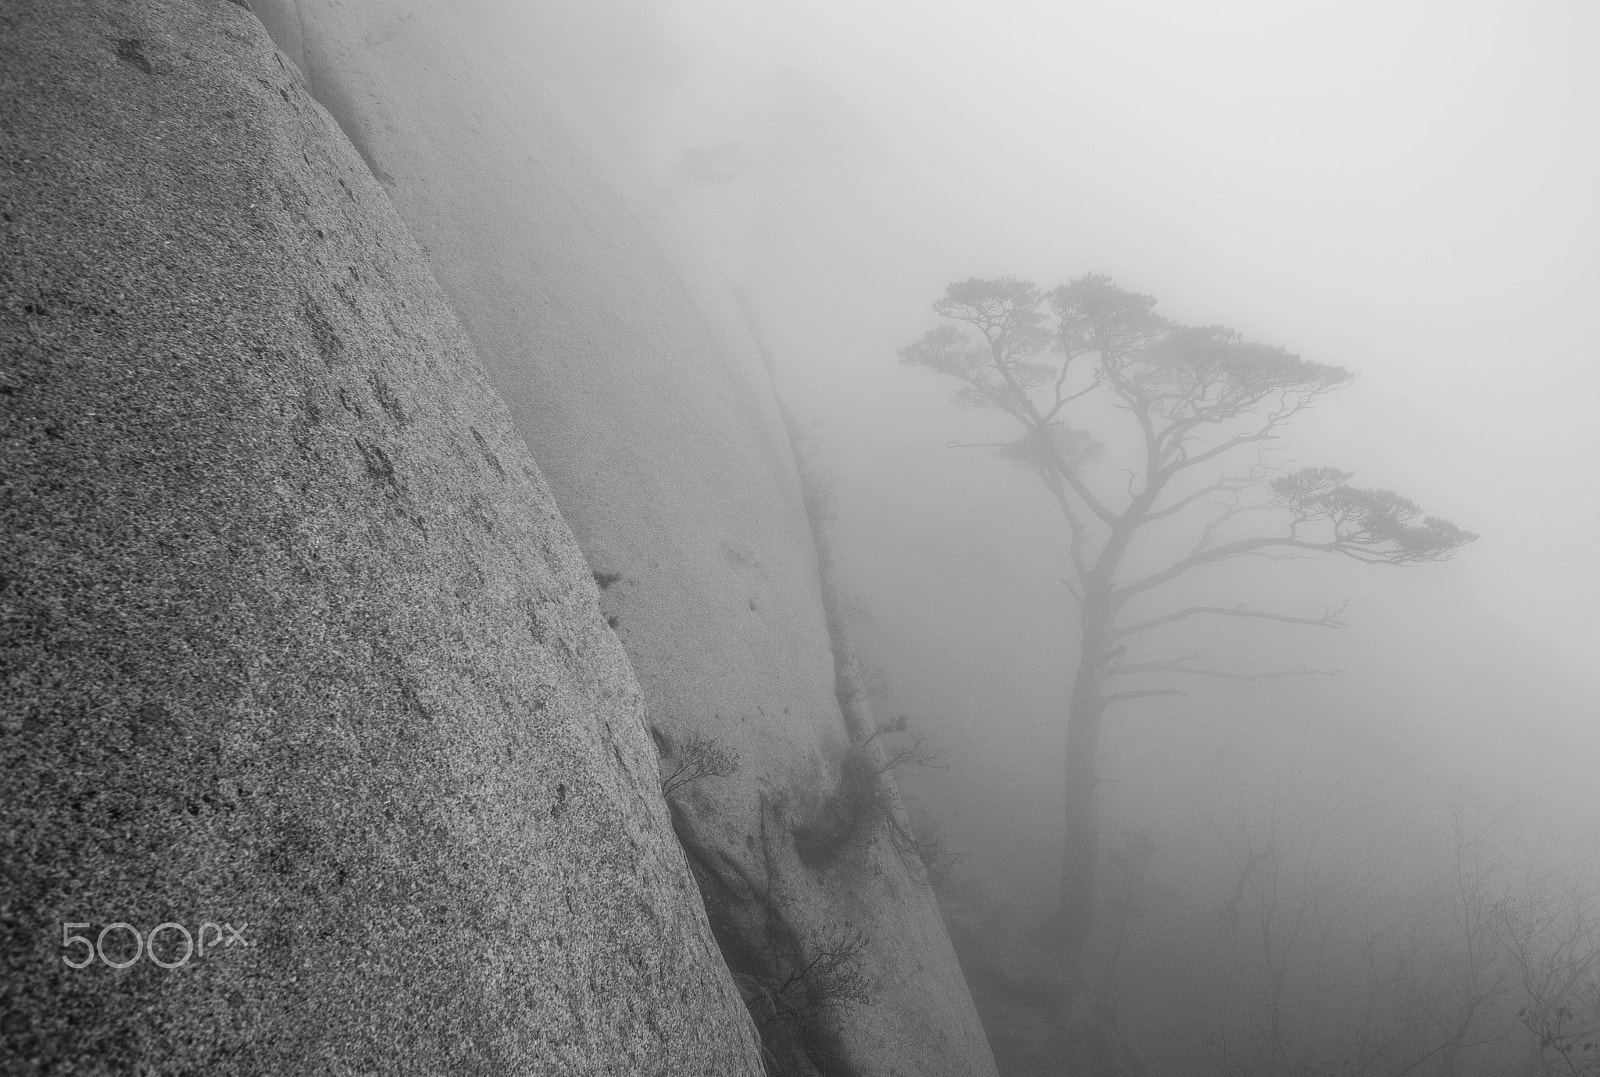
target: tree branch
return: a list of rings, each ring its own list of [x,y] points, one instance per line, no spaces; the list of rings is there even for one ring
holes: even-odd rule
[[[1213,459],[1237,447],[1248,444],[1275,440],[1277,436],[1270,427],[1264,431],[1249,435],[1238,435],[1228,439],[1194,456],[1182,456],[1161,468],[1169,477],[1181,471]]]
[[[1242,478],[1225,478],[1184,496],[1173,503],[1159,510],[1147,514],[1144,518],[1144,522],[1152,522],[1167,518],[1181,511],[1186,507],[1215,493],[1239,491],[1250,487],[1250,480]]]
[[[1179,622],[1197,616],[1221,616],[1262,619],[1287,623],[1336,628],[1345,624],[1339,617],[1347,609],[1347,603],[1335,609],[1328,610],[1320,617],[1302,617],[1254,609],[1242,604],[1236,607],[1194,606],[1169,614],[1144,620],[1114,631],[1112,636],[1119,638],[1158,627]]]
[[[1339,670],[1307,669],[1251,673],[1194,666],[1187,664],[1203,656],[1193,655],[1170,660],[1125,664],[1112,669],[1108,675],[1135,674],[1172,673],[1242,681],[1258,681],[1299,676],[1340,676]]]
[[[1341,542],[1315,542],[1290,536],[1277,536],[1239,540],[1185,557],[1168,568],[1114,590],[1112,596],[1113,606],[1119,606],[1135,595],[1178,578],[1190,569],[1274,549],[1294,549],[1337,554],[1368,564],[1397,563],[1380,552]]]
[[[1179,689],[1171,688],[1143,690],[1133,690],[1101,694],[1100,699],[1101,703],[1105,705],[1123,701],[1141,698],[1163,696],[1185,696],[1185,692]]]

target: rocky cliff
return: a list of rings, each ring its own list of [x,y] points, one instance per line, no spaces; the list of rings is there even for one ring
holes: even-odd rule
[[[225,1070],[749,1074],[983,1075],[994,1066],[913,846],[906,844],[870,715],[844,699],[795,458],[758,351],[732,297],[624,168],[515,54],[501,47],[485,0],[252,0],[74,0],[11,4],[0,17],[4,114],[6,441],[9,689],[4,764],[21,776],[4,809],[19,881],[4,892],[14,1010],[4,1030],[19,1052]],[[214,951],[185,967],[63,968],[62,924],[235,923],[247,918],[255,946]]]
[[[877,772],[869,728],[846,721],[836,692],[835,665],[794,458],[759,351],[734,299],[646,193],[549,88],[501,45],[493,2],[271,0],[269,18],[299,57],[311,90],[340,121],[420,242],[605,587],[604,604],[636,668],[667,773],[702,774],[673,797],[674,814],[723,946],[781,1069],[834,1073],[981,1074],[993,1070],[980,1026],[914,853],[895,848],[892,781]]]
[[[589,567],[415,243],[365,164],[246,8],[226,0],[21,0],[0,7],[0,539],[5,688],[0,720],[0,923],[4,929],[0,1058],[8,1072],[750,1074],[761,1070],[750,1021],[717,951],[665,811],[637,682],[598,605]]]

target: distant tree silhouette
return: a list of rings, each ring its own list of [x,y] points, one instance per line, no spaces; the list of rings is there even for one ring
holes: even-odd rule
[[[1068,705],[1061,895],[1051,934],[1069,975],[1074,973],[1092,925],[1100,836],[1096,800],[1098,747],[1104,715],[1116,704],[1154,696],[1181,695],[1175,675],[1248,679],[1276,675],[1206,667],[1200,654],[1130,660],[1130,645],[1159,627],[1206,618],[1243,618],[1336,627],[1340,610],[1309,617],[1248,606],[1175,605],[1134,617],[1129,608],[1159,600],[1169,584],[1198,570],[1252,556],[1329,554],[1367,563],[1411,565],[1444,559],[1476,537],[1389,491],[1351,487],[1348,473],[1322,466],[1287,473],[1270,465],[1261,451],[1275,441],[1289,419],[1353,380],[1350,371],[1305,360],[1277,347],[1251,343],[1226,328],[1178,326],[1154,314],[1155,299],[1119,288],[1107,276],[1090,274],[1047,292],[1019,278],[973,279],[950,284],[932,307],[946,321],[901,351],[903,361],[958,380],[957,403],[997,411],[1012,419],[1021,436],[997,446],[1002,456],[1034,469],[1062,515],[1082,644]],[[1128,555],[1137,538],[1183,534],[1184,552],[1151,570],[1147,543],[1134,564]],[[1115,450],[1107,423],[1126,424]]]

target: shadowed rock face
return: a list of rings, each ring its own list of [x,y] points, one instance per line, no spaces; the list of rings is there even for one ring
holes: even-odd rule
[[[838,797],[852,735],[835,695],[835,670],[794,461],[757,348],[732,299],[654,205],[535,76],[499,47],[504,28],[482,0],[257,0],[260,9],[300,59],[311,89],[340,121],[416,236],[606,587],[602,601],[636,668],[669,772],[709,743],[725,765],[676,792],[673,812],[727,955],[758,1012],[786,973],[829,952],[851,951],[829,1002],[783,1033],[794,1072],[981,1076],[993,1062],[930,893],[871,826],[845,847],[802,858],[795,834],[832,804],[882,805],[893,800],[869,788]]]
[[[0,1055],[10,1072],[756,1074],[750,1023],[717,954],[660,796],[639,693],[570,534],[409,233],[335,124],[307,93],[246,8],[228,0],[19,0],[0,7]],[[120,971],[97,960],[80,970],[78,936],[118,924],[183,926],[209,950],[168,971],[145,956]],[[185,955],[181,932],[165,928],[152,955],[173,964]],[[129,931],[109,932],[110,961],[135,953]]]

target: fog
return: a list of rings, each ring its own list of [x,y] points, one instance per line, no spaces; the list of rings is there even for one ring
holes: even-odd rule
[[[951,405],[952,381],[901,363],[897,352],[940,321],[929,308],[951,280],[1019,276],[1048,289],[1094,271],[1158,300],[1157,312],[1184,324],[1219,325],[1359,376],[1286,426],[1271,459],[1287,468],[1332,464],[1482,535],[1449,561],[1401,567],[1304,559],[1211,573],[1163,602],[1259,606],[1310,618],[1343,607],[1340,629],[1228,620],[1165,635],[1151,655],[1206,653],[1206,665],[1245,673],[1326,670],[1300,677],[1185,682],[1186,696],[1132,701],[1108,721],[1101,754],[1102,909],[1086,966],[1128,1042],[1161,1072],[1557,1072],[1519,1037],[1561,1038],[1535,1022],[1529,960],[1490,966],[1487,938],[1515,939],[1517,918],[1583,918],[1592,992],[1595,905],[1549,894],[1591,894],[1596,880],[1600,574],[1593,565],[1600,343],[1593,298],[1600,293],[1600,9],[1588,3],[1120,3],[667,0],[531,7],[522,47],[592,116],[743,295],[790,408],[807,428],[806,466],[829,476],[835,516],[827,531],[881,716],[902,716],[943,750],[949,769],[900,775],[916,821],[959,853],[946,906],[958,944],[1045,917],[1058,884],[1065,721],[1080,641],[1061,520],[1038,476],[987,449],[950,446],[1004,438],[1004,417]],[[1035,1072],[1000,1039],[1027,1040],[981,980],[995,970],[968,969],[1005,1072]],[[1401,1027],[1412,1054],[1373,1046]],[[968,902],[959,879],[977,876],[991,893]]]

